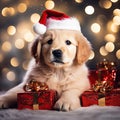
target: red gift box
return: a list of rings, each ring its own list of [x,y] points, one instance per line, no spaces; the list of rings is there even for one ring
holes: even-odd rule
[[[32,92],[18,93],[17,98],[18,105],[18,109],[31,109],[36,110],[40,109],[49,110],[53,109],[53,107],[55,103],[57,98],[57,94],[56,91],[52,90],[42,90],[38,92]]]
[[[81,98],[82,106],[86,107],[92,105],[107,106],[120,106],[120,90],[116,89],[114,89],[109,92],[103,93],[105,94],[101,93],[98,93],[94,91],[86,91],[82,94]]]

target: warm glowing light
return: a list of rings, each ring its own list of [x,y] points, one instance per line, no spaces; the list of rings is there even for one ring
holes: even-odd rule
[[[6,76],[9,81],[14,81],[16,77],[15,73],[13,71],[9,71]]]
[[[109,52],[113,52],[115,48],[114,44],[111,42],[107,42],[105,46],[105,49]]]
[[[113,12],[114,16],[120,16],[120,9],[115,9]]]
[[[54,1],[50,0],[47,0],[45,3],[46,10],[47,9],[53,9],[55,5]]]
[[[25,44],[25,43],[23,39],[18,39],[16,40],[15,41],[15,47],[19,49],[20,49],[24,48]]]
[[[20,13],[24,13],[27,9],[27,5],[24,3],[20,3],[17,8]]]
[[[23,69],[26,70],[27,70],[28,66],[29,61],[28,63],[28,61],[24,61],[22,65]]]
[[[111,31],[115,33],[118,32],[119,27],[115,24],[113,24],[115,23],[111,24]]]
[[[12,49],[11,43],[7,41],[5,41],[2,45],[2,49],[3,51],[8,52]]]
[[[14,35],[16,33],[16,29],[14,25],[13,27],[12,25],[8,27],[7,30],[8,34],[10,35]]]
[[[102,46],[99,51],[102,56],[106,56],[108,53],[105,48],[106,47]]]
[[[84,0],[75,0],[75,2],[80,3],[84,2],[82,1]]]
[[[12,57],[14,58],[11,58],[10,62],[13,67],[17,67],[19,64],[18,59],[16,57]]]
[[[94,12],[94,7],[89,5],[89,7],[88,5],[85,9],[85,13],[89,15],[92,15]]]
[[[108,0],[100,0],[99,3],[99,5],[103,8],[108,9],[112,7],[112,2]]]
[[[116,56],[119,60],[120,58],[120,48],[118,51],[117,49]]]
[[[11,16],[15,14],[15,11],[13,7],[6,7],[2,9],[2,14],[4,17],[9,16]]]
[[[107,23],[107,27],[108,31],[113,31],[111,32],[117,33],[119,28],[118,25],[117,26],[114,22],[110,21]]]
[[[33,14],[32,14],[30,18],[33,23],[37,23],[39,20],[40,19],[40,15],[36,13],[35,13]]]
[[[4,59],[2,54],[0,54],[0,62],[4,61],[2,60]]]
[[[93,23],[91,26],[91,30],[95,33],[99,33],[101,29],[100,25],[97,23]]]
[[[117,0],[111,0],[111,2],[115,3],[119,1]]]
[[[106,35],[105,36],[105,40],[109,42],[115,42],[115,38],[116,39],[114,35],[112,34],[108,34]]]
[[[92,50],[89,58],[89,60],[92,60],[95,56],[94,50],[93,52]]]
[[[24,39],[28,42],[32,42],[34,38],[34,36],[29,30],[26,34],[25,32]]]
[[[120,25],[120,16],[114,16],[113,21],[116,25]]]

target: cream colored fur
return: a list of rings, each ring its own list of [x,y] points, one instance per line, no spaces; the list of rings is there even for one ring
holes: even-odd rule
[[[16,101],[16,97],[18,92],[24,92],[23,90],[23,86],[28,82],[33,79],[38,81],[47,83],[47,84],[51,90],[52,89],[56,90],[59,96],[58,100],[55,104],[54,108],[59,110],[66,111],[74,110],[80,107],[80,101],[79,97],[84,91],[89,89],[90,87],[88,76],[88,69],[85,64],[89,57],[90,56],[91,48],[90,44],[85,37],[81,33],[77,31],[67,30],[48,30],[44,35],[37,38],[33,43],[31,48],[31,52],[33,56],[33,58],[31,61],[26,74],[22,83],[19,85],[13,88],[7,92],[3,95],[0,96],[0,107],[8,107],[11,103]],[[53,51],[58,49],[62,51],[62,54],[61,63],[55,62],[55,58],[52,52]],[[66,44],[66,40],[70,40],[71,44]],[[52,43],[47,42],[52,39]]]

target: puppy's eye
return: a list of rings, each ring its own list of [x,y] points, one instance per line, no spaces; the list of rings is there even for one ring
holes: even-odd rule
[[[71,43],[71,41],[69,40],[67,40],[65,41],[66,45],[70,45]]]
[[[50,45],[51,43],[52,45],[53,40],[51,39],[46,42]]]

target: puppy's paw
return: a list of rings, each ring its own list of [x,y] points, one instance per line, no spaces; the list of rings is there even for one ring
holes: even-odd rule
[[[2,96],[0,96],[0,109],[4,108],[8,108],[9,107],[8,103],[4,97]]]
[[[75,97],[77,98],[74,98],[70,97],[72,98],[67,98],[61,97],[55,104],[54,109],[55,109],[63,111],[69,111],[74,110],[80,107],[80,102],[79,98]]]

